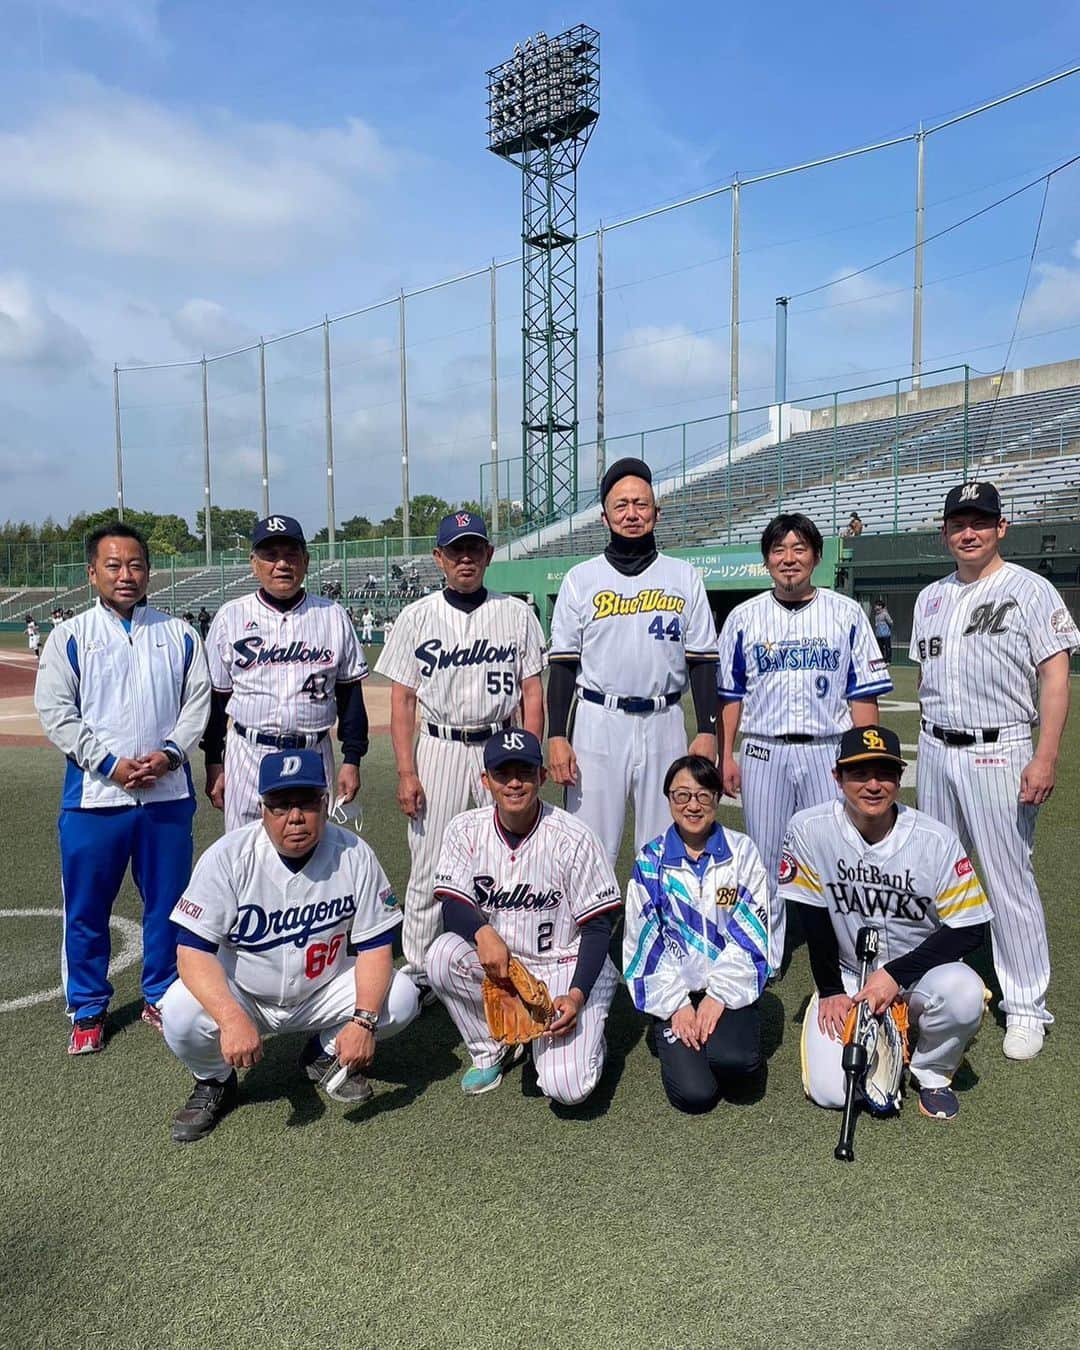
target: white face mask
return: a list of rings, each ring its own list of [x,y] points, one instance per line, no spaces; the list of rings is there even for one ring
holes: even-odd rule
[[[328,820],[340,826],[352,826],[358,834],[362,832],[363,820],[363,809],[358,795],[348,802],[343,802],[339,799],[335,800],[328,813]]]

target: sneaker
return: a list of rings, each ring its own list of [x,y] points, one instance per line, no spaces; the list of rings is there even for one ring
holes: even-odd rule
[[[1039,1054],[1043,1047],[1045,1032],[1042,1026],[1034,1027],[1012,1025],[1007,1027],[1003,1043],[1003,1052],[1006,1058],[1018,1061],[1031,1060]]]
[[[925,1116],[931,1119],[949,1121],[955,1120],[959,1112],[959,1102],[955,1093],[949,1086],[934,1088],[920,1088],[919,1093],[919,1110]]]
[[[325,1051],[317,1037],[312,1037],[301,1056],[301,1065],[307,1077],[324,1091],[332,1099],[354,1105],[367,1101],[373,1096],[373,1089],[368,1079],[358,1071],[350,1072],[343,1070],[337,1058]]]
[[[194,1087],[184,1106],[174,1114],[171,1132],[172,1141],[183,1143],[196,1141],[203,1138],[214,1129],[222,1117],[235,1107],[237,1096],[237,1075],[233,1070],[224,1081],[195,1079]]]
[[[141,1021],[145,1023],[163,1035],[162,1014],[158,1005],[145,1000],[141,1014]]]
[[[91,1017],[79,1018],[74,1021],[69,1040],[67,1054],[72,1055],[80,1055],[100,1052],[104,1046],[104,1027],[105,1017],[103,1013]]]
[[[461,1090],[467,1095],[481,1095],[497,1088],[501,1083],[505,1070],[522,1058],[525,1048],[522,1044],[508,1049],[501,1059],[494,1064],[484,1067],[473,1066],[466,1070],[461,1079]]]

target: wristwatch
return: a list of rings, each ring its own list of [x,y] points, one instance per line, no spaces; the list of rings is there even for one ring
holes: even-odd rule
[[[175,749],[166,744],[161,748],[168,761],[168,767],[170,771],[174,771],[180,768],[184,762],[182,755]]]
[[[376,1031],[378,1022],[378,1013],[373,1011],[356,1008],[352,1016],[351,1020],[366,1029],[374,1035]]]

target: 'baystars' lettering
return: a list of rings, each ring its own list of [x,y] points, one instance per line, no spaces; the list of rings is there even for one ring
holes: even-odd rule
[[[542,892],[532,890],[528,883],[522,882],[506,889],[498,889],[496,881],[492,876],[480,875],[473,878],[474,891],[478,904],[482,909],[534,911],[557,908],[562,900],[563,891],[556,889]]]
[[[238,906],[237,920],[227,939],[231,944],[252,951],[261,951],[292,944],[299,948],[304,947],[312,935],[337,927],[344,921],[355,915],[357,908],[354,895],[349,895],[302,906],[294,906],[284,910],[267,911],[256,903]]]
[[[594,620],[615,616],[624,616],[661,611],[681,614],[687,605],[683,596],[667,594],[663,588],[641,589],[636,596],[626,597],[612,590],[602,590],[593,595]]]
[[[456,668],[493,663],[507,663],[517,661],[517,643],[496,645],[483,638],[478,639],[469,646],[444,647],[440,639],[434,637],[415,647],[414,654],[421,666],[423,676],[428,677],[437,669]]]
[[[840,649],[827,647],[822,639],[807,638],[800,642],[756,643],[750,650],[759,674],[790,670],[816,670],[835,671],[839,669]]]
[[[891,916],[916,922],[923,920],[932,902],[932,896],[915,894],[915,881],[909,868],[902,873],[891,874],[870,863],[861,861],[852,866],[839,859],[837,865],[838,880],[827,882],[838,914],[856,913],[867,918],[879,914],[884,918]]]
[[[238,656],[236,664],[239,669],[245,670],[255,665],[287,663],[333,664],[335,660],[334,652],[327,648],[308,647],[303,641],[295,641],[285,646],[264,647],[264,639],[258,635],[237,640],[232,645]]]

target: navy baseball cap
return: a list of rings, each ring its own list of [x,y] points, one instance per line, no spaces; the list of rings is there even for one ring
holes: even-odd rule
[[[907,765],[901,754],[901,744],[895,732],[882,726],[865,726],[849,728],[842,736],[836,762],[838,768],[861,762],[876,761],[885,761],[893,764],[902,770]]]
[[[252,548],[257,547],[261,544],[278,540],[289,540],[297,542],[306,547],[306,539],[300,523],[294,518],[284,515],[275,514],[256,522],[252,534]]]
[[[540,742],[534,734],[521,728],[512,728],[494,735],[484,744],[483,762],[486,770],[495,769],[506,763],[513,762],[539,767],[544,763]]]
[[[265,756],[260,763],[258,787],[260,798],[274,792],[294,788],[308,788],[328,791],[322,755],[320,751],[312,749],[273,752]]]
[[[989,482],[971,482],[958,485],[949,491],[946,498],[943,516],[947,520],[950,516],[968,511],[973,511],[992,516],[996,519],[1000,519],[1002,512],[999,492],[995,485]]]
[[[442,548],[462,538],[469,537],[476,537],[487,541],[489,537],[485,521],[481,516],[464,511],[448,514],[440,521],[436,538],[436,547]]]

